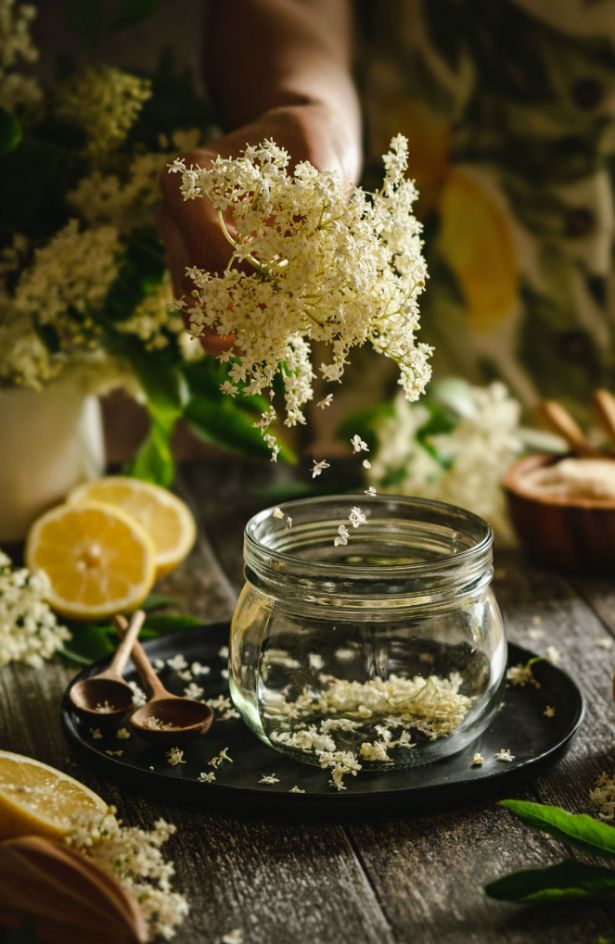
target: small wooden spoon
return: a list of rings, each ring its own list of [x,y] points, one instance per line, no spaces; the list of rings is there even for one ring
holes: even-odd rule
[[[594,393],[594,406],[600,422],[610,439],[612,444],[615,445],[615,397],[607,389],[597,389]]]
[[[131,650],[145,619],[145,612],[136,611],[129,625],[125,620],[126,630],[108,669],[103,673],[81,681],[72,686],[69,695],[73,707],[81,717],[101,728],[111,728],[119,726],[133,708],[133,692],[121,674],[129,658]]]
[[[213,710],[204,703],[172,694],[160,681],[140,643],[136,640],[133,645],[131,657],[141,680],[150,690],[153,696],[147,704],[136,709],[130,717],[129,723],[140,736],[153,743],[175,745],[196,737],[207,732],[211,726],[214,715]],[[128,628],[125,618],[118,616],[113,620],[120,633],[126,632]]]
[[[586,458],[595,458],[604,455],[601,451],[594,448],[587,439],[581,429],[568,411],[556,401],[548,400],[541,403],[538,408],[538,413],[551,430],[562,437],[567,443],[574,454]]]

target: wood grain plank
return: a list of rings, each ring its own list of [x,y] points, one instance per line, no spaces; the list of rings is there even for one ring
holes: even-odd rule
[[[531,912],[486,900],[478,889],[488,880],[516,869],[551,864],[568,853],[560,844],[522,826],[509,814],[490,805],[466,810],[387,823],[351,826],[351,836],[398,940],[412,940],[413,936],[428,944],[445,940],[451,944],[478,944],[492,940],[509,944],[571,941],[594,944],[599,933],[613,932],[612,916],[601,906],[553,911]],[[604,636],[604,628],[594,613],[561,577],[527,567],[510,555],[498,569],[497,593],[511,639],[539,652],[554,644],[562,652],[562,663],[580,683],[588,702],[588,714],[582,733],[568,756],[559,765],[520,794],[533,800],[561,805],[571,810],[588,811],[589,790],[614,753],[612,711],[608,698],[609,672],[596,641]],[[539,641],[530,636],[538,629],[545,633]]]
[[[379,904],[343,829],[332,824],[320,825],[231,818],[209,814],[195,808],[145,799],[107,780],[95,777],[85,763],[70,756],[59,722],[59,703],[74,670],[52,661],[41,672],[18,664],[0,669],[0,747],[39,758],[77,777],[117,807],[120,817],[128,823],[148,827],[162,815],[178,827],[170,845],[176,867],[177,885],[189,898],[192,910],[187,923],[176,937],[177,944],[220,942],[222,934],[241,927],[249,944],[290,944],[313,940],[324,944],[389,943],[395,942]],[[198,544],[184,565],[166,578],[157,589],[180,597],[187,610],[210,622],[230,618],[236,592],[226,577],[207,538],[207,529],[200,527]],[[229,559],[241,560],[241,510],[227,516],[234,525],[232,546],[225,543],[227,517],[213,490],[204,504],[184,480],[179,487],[201,521],[211,509],[219,509],[213,521]],[[206,485],[211,479],[197,470],[196,478]]]

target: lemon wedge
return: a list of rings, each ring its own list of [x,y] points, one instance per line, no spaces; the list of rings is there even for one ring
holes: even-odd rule
[[[64,773],[32,758],[6,751],[0,749],[0,839],[13,838],[25,835],[35,835],[52,839],[61,839],[81,815],[96,813],[104,815],[108,807],[101,797],[81,783]]]
[[[187,505],[177,497],[159,486],[133,478],[122,476],[111,476],[77,486],[69,495],[68,502],[74,504],[89,502],[105,503],[121,509],[138,521],[150,535],[155,545],[157,577],[164,575],[181,563],[192,549],[196,536],[196,527],[194,519]]]
[[[154,543],[145,529],[133,518],[120,509],[104,504],[62,504],[45,513],[33,524],[27,539],[25,556],[28,568],[45,570],[52,586],[46,601],[63,616],[79,620],[101,619],[117,613],[135,609],[149,593],[156,575]]]

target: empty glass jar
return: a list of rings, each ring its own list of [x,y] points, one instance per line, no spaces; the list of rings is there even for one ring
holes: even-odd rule
[[[421,499],[363,495],[326,497],[288,502],[275,514],[269,509],[253,517],[246,526],[244,552],[246,582],[235,610],[230,642],[230,682],[232,697],[246,724],[268,745],[307,763],[370,770],[400,768],[420,764],[457,752],[484,731],[499,704],[505,671],[506,645],[500,612],[490,589],[492,573],[492,533],[487,523],[471,513],[450,505]],[[357,505],[367,519],[355,529],[349,521]],[[348,543],[339,540],[339,525],[348,528]]]

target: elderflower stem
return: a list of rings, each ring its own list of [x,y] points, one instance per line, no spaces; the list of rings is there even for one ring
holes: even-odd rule
[[[222,211],[218,209],[217,213],[218,223],[225,238],[235,250],[234,256],[237,257],[237,242],[232,236],[227,227],[223,217]],[[267,277],[271,277],[271,271],[267,266],[259,262],[255,257],[249,254],[243,258],[248,262],[261,274]]]

